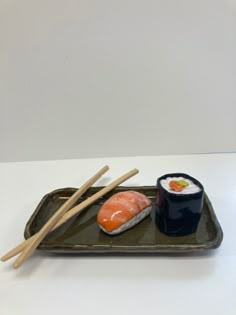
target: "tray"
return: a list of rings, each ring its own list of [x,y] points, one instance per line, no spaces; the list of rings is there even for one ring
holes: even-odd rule
[[[119,235],[113,236],[106,235],[98,226],[96,221],[96,217],[98,210],[104,202],[114,193],[126,190],[135,190],[144,194],[155,202],[156,187],[150,186],[144,186],[142,187],[118,187],[105,196],[57,229],[49,234],[42,242],[38,248],[42,250],[61,253],[96,254],[153,254],[163,252],[171,253],[198,251],[213,249],[219,247],[223,238],[223,233],[212,206],[206,194],[205,193],[203,210],[197,231],[191,235],[178,237],[172,237],[162,234],[157,227],[155,220],[155,208],[153,207],[150,215],[137,225],[131,229]],[[48,220],[55,212],[76,190],[75,188],[62,188],[54,191],[44,196],[26,225],[24,235],[26,239],[36,233]],[[92,195],[103,187],[91,187],[78,202],[80,202]]]

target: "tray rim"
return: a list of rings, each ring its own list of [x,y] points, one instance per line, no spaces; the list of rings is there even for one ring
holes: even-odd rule
[[[201,251],[218,248],[221,244],[223,240],[223,232],[211,202],[205,191],[204,194],[204,200],[207,204],[212,221],[216,228],[216,239],[200,244],[170,244],[140,245],[111,245],[96,245],[64,244],[60,243],[42,244],[37,248],[41,250],[55,253],[72,254],[108,254],[147,254],[170,253],[181,253]],[[61,188],[56,189],[44,195],[37,206],[27,222],[25,227],[24,234],[25,240],[32,236],[30,232],[31,225],[40,211],[42,206],[47,198],[63,191],[74,190],[79,189],[72,187]],[[138,190],[139,189],[156,189],[156,186],[143,185],[145,186],[118,186],[112,191],[118,191],[126,189]],[[101,189],[105,186],[96,186],[90,188],[89,191],[96,191]]]

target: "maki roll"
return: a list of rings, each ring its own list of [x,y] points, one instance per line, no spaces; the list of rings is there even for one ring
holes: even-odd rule
[[[203,205],[204,189],[201,183],[194,178],[186,174],[180,173],[176,173],[172,174],[167,174],[161,177],[157,181],[156,215],[156,221],[161,232],[171,236],[180,236],[194,233],[197,229],[201,214]]]
[[[120,192],[115,194],[105,202],[98,212],[97,221],[101,229],[106,233],[112,235],[118,234],[132,227],[138,223],[146,217],[151,211],[152,201],[144,195],[138,192],[129,190],[131,191]]]

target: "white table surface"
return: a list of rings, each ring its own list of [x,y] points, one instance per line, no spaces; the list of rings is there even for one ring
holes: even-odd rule
[[[169,314],[193,315],[197,314],[232,315],[236,312],[236,194],[236,154],[213,154],[203,155],[114,158],[14,163],[0,163],[1,218],[0,223],[1,255],[23,240],[23,230],[28,219],[44,194],[55,189],[65,187],[78,187],[101,167],[106,164],[110,165],[110,170],[96,185],[105,185],[136,166],[141,172],[124,184],[129,185],[155,185],[157,177],[166,173],[175,171],[188,173],[201,181],[212,203],[224,233],[224,240],[219,248],[203,255],[140,257],[71,257],[51,256],[37,251],[18,271],[12,268],[13,260],[0,264],[0,315],[27,314],[47,314],[143,314],[147,313],[168,315]]]

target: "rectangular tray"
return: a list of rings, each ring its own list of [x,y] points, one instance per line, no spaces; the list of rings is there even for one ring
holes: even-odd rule
[[[127,190],[134,190],[143,193],[155,203],[156,187],[150,186],[145,186],[141,187],[119,187],[115,189],[84,210],[79,214],[51,233],[40,244],[39,249],[52,252],[65,253],[108,254],[150,254],[164,252],[171,253],[196,251],[216,248],[220,246],[223,238],[223,233],[207,195],[205,193],[203,210],[197,231],[190,235],[178,237],[172,237],[162,234],[159,230],[155,222],[155,208],[153,207],[150,215],[137,225],[121,234],[114,236],[110,236],[101,231],[96,221],[96,217],[99,209],[104,202],[114,193]],[[66,188],[56,190],[44,196],[26,225],[24,235],[26,239],[35,234],[49,219],[57,210],[76,190],[75,188]],[[92,187],[81,197],[78,203],[89,197],[103,187]]]

